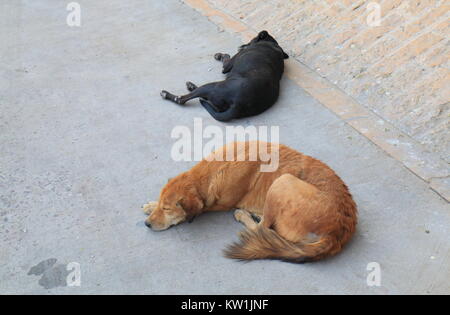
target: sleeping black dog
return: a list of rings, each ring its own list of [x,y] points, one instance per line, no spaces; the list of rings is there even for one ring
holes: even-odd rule
[[[165,91],[160,92],[163,98],[181,105],[194,98],[198,98],[205,109],[218,121],[229,121],[233,119],[258,115],[272,106],[276,101],[279,95],[280,80],[284,71],[284,59],[290,58],[267,31],[263,31],[247,44],[240,47],[238,53],[231,58],[228,54],[217,53],[213,58],[223,62],[223,73],[228,75],[224,81],[211,83],[198,87],[190,81],[186,83],[187,89],[192,93],[182,96],[177,96]]]

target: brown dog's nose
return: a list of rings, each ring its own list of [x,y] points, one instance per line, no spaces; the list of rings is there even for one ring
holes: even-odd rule
[[[145,225],[149,228],[152,228],[151,222],[150,224],[148,221],[145,221]]]

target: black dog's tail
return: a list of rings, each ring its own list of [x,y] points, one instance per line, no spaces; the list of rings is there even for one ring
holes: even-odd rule
[[[231,120],[234,118],[239,118],[238,113],[237,106],[233,105],[230,106],[226,111],[222,112],[217,112],[214,108],[212,104],[208,100],[201,98],[200,97],[200,101],[202,105],[210,114],[213,118],[217,120],[222,122],[226,122]]]

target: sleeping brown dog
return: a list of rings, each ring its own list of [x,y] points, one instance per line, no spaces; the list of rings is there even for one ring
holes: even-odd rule
[[[185,221],[189,221],[204,212],[236,209],[234,217],[248,228],[240,234],[240,242],[230,246],[224,251],[227,257],[241,260],[264,259],[279,259],[294,262],[301,262],[318,260],[338,253],[354,234],[357,221],[357,209],[348,188],[335,172],[319,160],[302,154],[286,146],[259,142],[247,142],[243,143],[232,143],[218,150],[188,171],[170,180],[163,189],[158,202],[152,202],[144,206],[144,212],[149,215],[145,225],[158,232]],[[269,152],[277,152],[279,167],[275,172],[261,172],[261,164],[270,163],[250,155],[251,150],[263,144],[269,148]]]

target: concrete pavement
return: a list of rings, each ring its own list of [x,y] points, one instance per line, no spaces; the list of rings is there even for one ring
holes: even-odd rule
[[[236,238],[236,234],[242,227],[234,221],[231,212],[203,215],[191,224],[184,224],[159,234],[144,227],[140,205],[156,198],[167,179],[191,167],[195,162],[175,162],[169,157],[172,145],[171,130],[178,125],[193,127],[193,117],[201,117],[205,125],[227,126],[213,120],[195,100],[185,108],[161,100],[159,93],[162,88],[178,93],[185,92],[184,82],[188,80],[201,84],[222,78],[220,64],[212,58],[215,52],[234,52],[241,43],[237,36],[220,30],[203,16],[176,0],[156,1],[141,0],[81,2],[82,27],[69,28],[66,23],[66,4],[56,0],[20,1],[7,0],[0,3],[0,109],[0,293],[51,294],[142,294],[146,293],[215,294],[347,294],[450,293],[450,206],[421,180],[307,94],[291,80],[283,79],[281,99],[272,109],[257,117],[233,122],[233,125],[280,126],[280,142],[324,161],[338,172],[350,188],[359,207],[360,219],[357,235],[341,255],[315,264],[296,265],[275,261],[260,261],[243,264],[221,257],[221,249]],[[367,286],[367,264],[377,262],[381,267],[381,287]],[[80,265],[81,286],[66,286],[67,265],[74,262]]]

